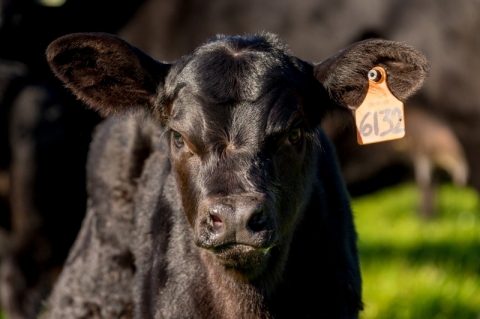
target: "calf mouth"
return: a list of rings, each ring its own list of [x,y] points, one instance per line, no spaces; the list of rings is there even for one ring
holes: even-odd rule
[[[220,263],[227,268],[231,268],[246,271],[250,271],[258,269],[261,265],[265,263],[269,255],[268,253],[271,247],[263,248],[254,247],[249,245],[241,244],[228,244],[209,249],[215,256]]]

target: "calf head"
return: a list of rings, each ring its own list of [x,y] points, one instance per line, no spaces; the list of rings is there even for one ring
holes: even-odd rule
[[[196,245],[202,248],[227,268],[258,276],[268,262],[272,248],[287,254],[289,241],[311,195],[317,168],[315,164],[317,153],[317,129],[325,113],[336,107],[357,107],[362,101],[368,89],[367,73],[373,67],[379,65],[387,69],[390,88],[398,98],[404,100],[419,88],[425,78],[427,70],[426,61],[422,54],[407,46],[394,42],[376,39],[357,43],[321,63],[309,63],[294,57],[276,35],[268,34],[245,36],[218,36],[200,47],[190,54],[172,63],[158,62],[112,34],[70,34],[54,41],[47,49],[47,58],[55,74],[86,104],[105,115],[120,113],[128,109],[146,109],[166,130],[170,146],[170,156],[186,217],[192,228]]]

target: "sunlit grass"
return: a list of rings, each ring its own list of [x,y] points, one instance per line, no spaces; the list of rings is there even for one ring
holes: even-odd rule
[[[404,318],[441,319],[445,318],[478,319],[480,314],[480,205],[477,193],[471,189],[459,189],[446,184],[437,190],[438,217],[434,220],[424,222],[417,213],[419,195],[415,186],[409,184],[399,186],[353,200],[353,206],[359,239],[359,246],[363,278],[365,310],[362,315],[361,319],[385,319]]]

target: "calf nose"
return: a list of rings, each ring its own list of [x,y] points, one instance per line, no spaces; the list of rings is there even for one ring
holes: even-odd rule
[[[241,203],[237,205],[216,203],[210,206],[209,212],[209,216],[212,222],[213,228],[217,231],[221,231],[225,228],[230,228],[233,230],[240,231],[245,229],[251,232],[258,232],[263,230],[266,225],[267,217],[265,207],[263,203]]]
[[[219,200],[211,203],[207,208],[208,212],[207,218],[209,222],[212,231],[211,236],[215,237],[215,245],[232,244],[236,243],[257,246],[263,246],[264,242],[269,240],[268,234],[272,229],[273,223],[269,223],[270,218],[264,202],[263,201],[248,199],[240,199],[232,200],[228,199],[226,200]]]

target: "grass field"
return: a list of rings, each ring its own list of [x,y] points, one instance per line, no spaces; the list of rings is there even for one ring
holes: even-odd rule
[[[446,319],[480,319],[480,204],[476,192],[471,189],[460,189],[447,185],[440,186],[437,192],[438,218],[432,221],[422,221],[417,214],[419,195],[417,190],[412,184],[405,184],[353,200],[353,206],[359,239],[359,246],[362,270],[365,310],[362,315],[361,319],[393,319],[397,318]]]

